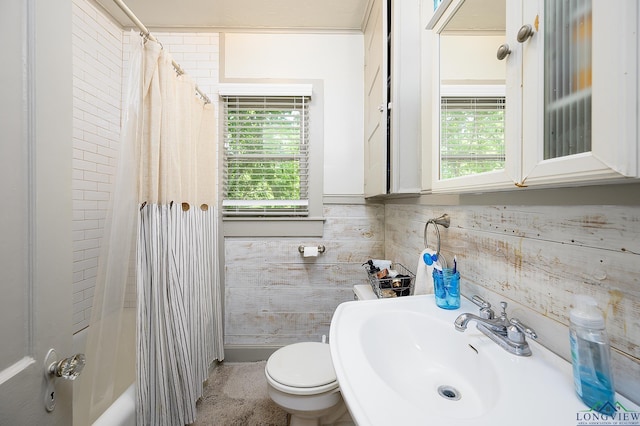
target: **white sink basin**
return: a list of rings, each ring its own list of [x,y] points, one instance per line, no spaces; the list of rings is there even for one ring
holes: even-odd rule
[[[478,308],[466,299],[462,300],[461,309],[450,311],[437,308],[432,294],[392,299],[350,302],[340,305],[333,316],[330,332],[331,354],[342,394],[356,423],[360,426],[371,425],[448,425],[568,425],[575,426],[580,415],[589,410],[575,395],[570,364],[531,340],[533,355],[529,357],[511,355],[477,330],[472,323],[464,334],[454,329],[454,319],[463,312],[477,313]],[[619,400],[627,410],[640,411],[638,407],[620,396]]]
[[[456,403],[456,412],[451,412],[451,399],[444,397],[434,398],[431,410],[442,416],[452,416],[458,418],[473,418],[482,415],[495,404],[497,392],[486,392],[487,384],[498,383],[497,374],[494,367],[486,357],[480,357],[466,342],[466,336],[459,332],[451,333],[453,324],[438,320],[433,321],[427,334],[422,327],[404,327],[400,324],[417,324],[429,322],[429,318],[424,315],[409,311],[397,311],[385,310],[369,317],[363,324],[360,335],[360,343],[365,350],[364,356],[372,370],[386,385],[412,405],[419,406],[425,404],[425,398],[443,385],[442,392],[450,391],[453,398],[463,396]],[[434,343],[446,341],[450,343],[444,344]]]

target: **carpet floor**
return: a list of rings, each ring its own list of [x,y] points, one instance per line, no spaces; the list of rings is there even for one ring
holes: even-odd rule
[[[260,362],[232,363],[223,362],[214,369],[205,386],[202,397],[197,404],[197,419],[193,426],[286,426],[288,422],[288,415],[269,398],[267,391],[267,384],[264,372],[266,361]]]

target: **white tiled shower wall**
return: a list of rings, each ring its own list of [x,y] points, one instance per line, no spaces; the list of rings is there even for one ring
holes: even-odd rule
[[[127,84],[129,57],[132,46],[139,41],[139,34],[123,29],[103,13],[101,9],[88,0],[73,0],[73,76],[74,96],[73,175],[72,179],[73,201],[73,244],[74,254],[73,297],[73,332],[78,332],[89,325],[100,249],[107,209],[114,181],[120,140],[122,94]],[[217,104],[217,98],[211,95],[217,91],[219,38],[217,33],[199,33],[153,32],[163,46],[197,83],[199,88]]]
[[[91,4],[82,0],[73,0],[73,98],[74,117],[72,190],[73,194],[73,248],[74,252],[73,279],[73,322],[74,332],[88,326],[96,279],[99,251],[111,186],[114,179],[115,164],[119,146],[122,79],[122,31]]]

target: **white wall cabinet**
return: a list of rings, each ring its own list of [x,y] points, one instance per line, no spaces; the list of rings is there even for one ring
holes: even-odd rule
[[[505,152],[504,167],[494,171],[441,179],[440,164],[434,164],[433,191],[471,191],[533,186],[567,186],[638,178],[638,35],[639,7],[635,0],[626,0],[612,3],[595,0],[570,1],[530,0],[513,1],[485,0],[444,0],[427,26],[439,41],[446,34],[471,37],[504,34],[504,50],[509,52],[504,59],[504,87],[506,102],[504,117]],[[445,86],[443,77],[437,72],[434,81],[433,152],[436,162],[440,161],[441,120],[440,93]],[[440,65],[449,53],[437,47],[433,58]]]
[[[421,184],[420,167],[421,138],[420,89],[420,39],[421,35],[420,20],[420,0],[372,0],[369,5],[364,28],[365,56],[365,141],[364,192],[366,197],[403,193],[419,193]]]

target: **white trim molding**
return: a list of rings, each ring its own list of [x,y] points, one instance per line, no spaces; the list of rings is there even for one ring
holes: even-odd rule
[[[312,93],[312,84],[270,84],[248,83],[221,83],[219,86],[219,95],[224,96],[307,96],[311,97]]]

